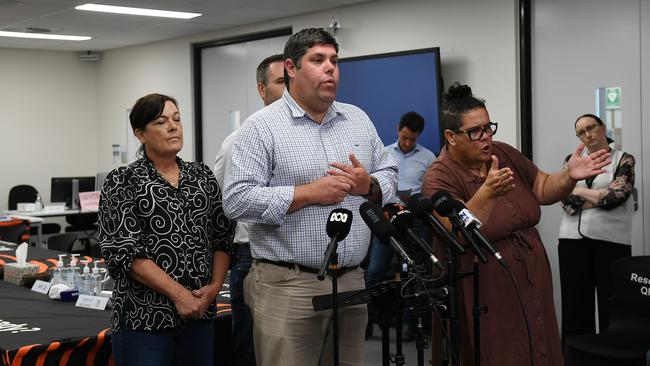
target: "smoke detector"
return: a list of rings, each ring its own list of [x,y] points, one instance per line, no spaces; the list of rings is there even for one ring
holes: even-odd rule
[[[91,51],[89,50],[90,51],[86,51],[79,54],[79,60],[83,62],[96,62],[100,61],[101,56],[100,53]]]

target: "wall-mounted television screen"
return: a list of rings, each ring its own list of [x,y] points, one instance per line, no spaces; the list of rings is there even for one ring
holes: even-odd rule
[[[348,58],[342,58],[339,63],[340,73],[340,80],[337,92],[337,100],[358,106],[367,113],[375,125],[379,135],[385,145],[389,145],[397,141],[397,126],[402,115],[409,111],[415,111],[425,119],[425,128],[417,142],[437,154],[441,147],[440,112],[442,89],[439,48],[432,48]]]

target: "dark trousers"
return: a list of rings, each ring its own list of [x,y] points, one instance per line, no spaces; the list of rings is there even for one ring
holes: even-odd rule
[[[253,338],[253,321],[250,309],[244,302],[244,293],[243,288],[244,280],[248,274],[252,263],[252,258],[249,243],[239,244],[239,246],[237,258],[230,272],[230,288],[232,316],[232,322],[233,366],[256,366]]]
[[[214,365],[214,351],[215,343],[214,338],[215,330],[214,326],[215,322],[211,320],[198,320],[190,321],[178,328],[156,331],[136,331],[123,329],[112,333],[112,351],[116,366],[155,366],[186,365],[209,366]]]
[[[604,241],[582,238],[584,239],[560,239],[558,248],[560,272],[562,304],[562,347],[564,348],[566,338],[572,335],[583,334],[595,334],[595,289],[597,294],[599,327],[601,332],[607,329],[609,324],[609,306],[608,299],[613,291],[613,280],[610,265],[615,259],[631,256],[631,246]]]

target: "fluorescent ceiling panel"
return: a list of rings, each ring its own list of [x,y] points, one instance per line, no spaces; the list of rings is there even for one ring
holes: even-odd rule
[[[38,33],[16,32],[0,31],[0,37],[28,38],[37,39],[59,40],[76,41],[81,41],[90,40],[92,37],[84,36],[62,35],[54,34]]]
[[[188,19],[194,18],[203,15],[199,13],[194,13],[170,11],[129,7],[128,7],[94,4],[85,4],[74,7],[75,9],[80,10],[112,13],[134,15],[171,18]]]

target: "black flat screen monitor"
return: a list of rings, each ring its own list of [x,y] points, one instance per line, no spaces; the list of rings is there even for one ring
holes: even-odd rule
[[[78,207],[78,198],[77,196],[79,192],[89,192],[95,190],[95,176],[87,176],[85,177],[55,177],[51,178],[51,202],[65,202],[67,208],[71,208]],[[77,194],[73,194],[73,182],[78,181],[78,189]]]

